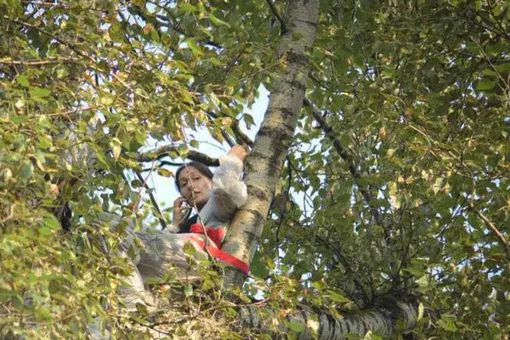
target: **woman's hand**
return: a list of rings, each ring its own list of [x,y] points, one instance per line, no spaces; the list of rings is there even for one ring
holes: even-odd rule
[[[247,154],[246,150],[240,145],[236,144],[231,149],[228,154],[230,156],[234,156],[238,158],[242,161],[246,158]]]
[[[180,228],[180,226],[186,216],[183,212],[187,210],[187,208],[190,208],[185,198],[181,196],[178,197],[178,198],[174,200],[173,207],[173,221],[172,221],[174,226]]]

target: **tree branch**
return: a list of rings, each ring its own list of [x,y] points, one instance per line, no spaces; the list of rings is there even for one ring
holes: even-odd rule
[[[167,228],[167,226],[166,222],[163,217],[162,213],[156,200],[153,194],[149,191],[150,189],[146,182],[147,182],[147,180],[143,178],[139,172],[135,170],[133,170],[137,177],[143,185],[145,189],[146,189],[152,203],[158,214],[158,218],[162,226],[163,230]]]
[[[177,19],[173,13],[166,7],[161,5],[154,1],[147,1],[151,4],[160,9],[164,11],[172,18],[175,23],[173,25],[169,20],[165,20],[169,23],[165,26],[170,30],[173,30],[180,34],[181,34],[187,37],[195,38],[193,35],[185,31],[179,23]],[[133,14],[139,15],[142,19],[153,24],[157,24],[159,27],[164,25],[160,22],[150,18],[137,7],[134,5],[136,7],[128,7],[133,9]],[[211,40],[205,41],[197,41],[202,43],[213,47],[219,49],[223,48],[220,44],[216,42]],[[156,15],[158,19],[163,20],[164,17],[160,15]]]
[[[397,333],[409,331],[415,326],[418,315],[418,302],[414,297],[398,300],[392,297],[384,297],[373,307],[360,311],[341,312],[342,317],[336,317],[327,312],[315,312],[311,309],[303,306],[294,315],[290,315],[286,318],[291,322],[303,325],[303,330],[298,332],[298,339],[320,339],[325,340],[346,339],[347,333],[364,336],[370,331],[380,336],[388,337]],[[267,330],[272,318],[271,313],[267,314],[268,309],[264,309],[265,317],[260,311],[260,307],[247,307],[240,310],[239,317],[241,326],[247,325],[256,329]],[[291,332],[285,325],[280,324],[277,328],[283,332]]]
[[[21,60],[10,60],[2,59],[0,60],[0,64],[14,65],[33,66],[41,66],[55,64],[71,64],[78,63],[78,59],[66,58],[54,58],[56,59],[36,60],[29,60],[25,61]]]
[[[28,28],[31,28],[37,31],[54,39],[61,44],[66,46],[80,56],[86,59],[87,59],[93,63],[96,64],[96,62],[93,57],[90,56],[84,53],[80,50],[74,45],[63,39],[57,36],[52,33],[33,25],[26,22],[11,18],[4,14],[3,18],[9,21]]]
[[[22,26],[33,29],[54,39],[61,44],[66,46],[80,56],[84,58],[89,60],[93,66],[89,66],[97,72],[99,72],[110,75],[112,77],[133,93],[135,93],[132,87],[114,73],[106,72],[97,68],[99,65],[96,59],[90,55],[88,55],[82,51],[73,44],[59,37],[52,33],[33,25],[26,22],[15,19],[12,19],[5,15],[4,14],[4,19]],[[145,99],[149,99],[149,98],[139,93],[137,95]]]
[[[387,241],[390,237],[390,231],[387,224],[377,208],[372,203],[373,200],[370,191],[358,184],[361,176],[355,164],[352,156],[343,146],[333,130],[331,126],[330,127],[322,116],[321,112],[315,107],[311,101],[306,98],[304,100],[304,105],[311,108],[313,116],[325,134],[333,143],[335,149],[342,159],[347,163],[349,171],[353,178],[354,182],[358,187],[365,201],[369,208],[374,219],[377,224],[384,228],[385,232],[385,238]]]
[[[234,133],[234,135],[237,144],[244,145],[244,144],[250,146],[248,147],[253,147],[254,141],[249,137],[240,129],[239,125],[239,121],[236,119],[234,119],[231,124],[230,127]],[[214,118],[227,117],[229,116],[225,115],[219,115],[213,112],[208,112],[208,116],[209,115]]]
[[[280,24],[281,33],[282,35],[287,32],[287,28],[285,23],[283,19],[278,12],[272,0],[266,0],[266,1],[272,12],[275,17],[276,17]]]
[[[485,215],[471,204],[469,205],[470,209],[476,213],[487,225],[491,230],[495,236],[496,236],[506,249],[510,257],[510,244],[509,242],[501,232]]]
[[[224,139],[226,140],[230,147],[232,147],[237,143],[233,139],[224,128],[220,128],[221,133]],[[208,113],[210,114],[207,114],[208,119],[211,124],[214,124],[214,116],[212,113]]]
[[[66,4],[53,2],[37,1],[21,1],[21,3],[31,5],[47,6],[52,7],[62,7],[67,9],[70,7]]]
[[[248,198],[245,204],[237,210],[232,220],[223,245],[225,251],[250,264],[259,242],[272,198],[282,170],[283,164],[294,134],[301,111],[305,94],[307,78],[309,67],[309,55],[315,40],[319,13],[319,0],[290,0],[286,14],[286,20],[289,24],[288,30],[282,35],[277,48],[280,57],[287,56],[287,66],[274,81],[272,85],[273,89],[265,116],[257,135],[256,141],[250,154],[246,159],[245,168],[246,174],[245,181],[248,188]],[[241,284],[244,279],[238,271],[230,270],[226,272],[224,281],[226,285]],[[294,36],[299,34],[302,38],[296,41]]]
[[[249,137],[240,129],[238,120],[234,120],[231,126],[233,132],[234,132],[236,139],[239,144],[245,144],[249,146],[249,147],[253,147],[254,143],[253,140]]]
[[[136,153],[129,157],[139,162],[151,162],[170,156],[171,152],[180,156],[181,156],[181,151],[179,151],[177,146],[172,145],[168,145],[158,148],[156,151],[147,153]],[[186,154],[182,157],[187,159],[200,162],[208,166],[212,166],[216,167],[219,166],[219,161],[217,158],[213,158],[206,155],[197,151],[192,150],[188,150]]]

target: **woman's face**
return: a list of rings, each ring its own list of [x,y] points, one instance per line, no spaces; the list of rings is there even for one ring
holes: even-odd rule
[[[181,191],[181,195],[192,204],[196,204],[197,208],[200,209],[207,203],[212,187],[212,180],[205,176],[201,173],[195,168],[191,166],[186,166],[179,174],[178,180]]]

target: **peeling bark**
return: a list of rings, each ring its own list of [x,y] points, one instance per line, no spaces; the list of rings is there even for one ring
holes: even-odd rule
[[[354,334],[365,336],[369,331],[383,337],[388,337],[397,333],[405,333],[411,330],[416,324],[416,320],[418,313],[418,303],[413,299],[410,301],[396,300],[392,298],[384,298],[375,306],[362,312],[350,312],[342,313],[342,318],[336,318],[327,312],[314,312],[310,308],[302,307],[295,315],[287,317],[289,321],[300,324],[304,326],[304,330],[298,334],[297,339],[304,339],[342,340],[347,338],[347,334]],[[270,329],[269,325],[272,321],[272,317],[267,315],[267,309],[264,317],[261,315],[260,310],[254,307],[244,308],[240,310],[240,327],[249,327],[260,329],[262,333]],[[278,329],[284,334],[292,331],[286,328],[285,325],[279,324]]]
[[[269,104],[261,127],[258,133],[251,153],[246,161],[246,183],[248,187],[248,202],[238,210],[231,224],[224,244],[223,249],[246,262],[250,263],[258,244],[276,185],[280,175],[286,153],[291,142],[304,99],[309,61],[308,53],[314,44],[319,12],[319,0],[291,0],[284,18],[286,29],[278,46],[278,53],[285,65],[285,70],[279,79],[274,82]],[[226,282],[241,281],[233,272],[226,276]]]

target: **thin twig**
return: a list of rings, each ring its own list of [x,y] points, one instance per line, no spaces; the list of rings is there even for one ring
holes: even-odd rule
[[[348,261],[341,247],[336,243],[334,244],[322,238],[318,235],[315,235],[316,239],[322,243],[325,246],[333,251],[337,258],[333,260],[336,262],[342,264],[346,272],[346,274],[350,275],[350,279],[352,279],[357,288],[363,296],[363,302],[366,304],[371,300],[362,282],[356,276],[358,270],[353,268],[352,261]],[[356,300],[354,294],[349,294],[355,303],[360,307],[361,307]]]
[[[61,38],[57,36],[52,33],[42,29],[34,25],[30,24],[26,22],[11,18],[6,15],[3,15],[4,19],[8,20],[14,23],[21,25],[25,27],[31,28],[50,37],[54,39],[61,44],[65,45],[66,46],[79,55],[91,61],[95,64],[95,62],[94,58],[86,54],[79,50],[76,46]]]
[[[151,323],[150,325],[155,326],[177,324],[182,324],[182,323],[196,318],[206,313],[227,308],[237,308],[235,309],[241,308],[258,307],[264,305],[269,301],[266,299],[263,300],[246,304],[233,304],[214,306],[203,310],[199,310],[193,315],[188,315],[178,319]]]
[[[4,218],[0,220],[0,223],[4,223],[13,218],[14,216],[14,207],[15,207],[17,203],[14,203],[10,208],[10,210],[9,215]]]
[[[54,58],[56,59],[38,60],[29,60],[25,61],[21,60],[12,60],[0,59],[0,64],[14,65],[33,66],[40,66],[54,64],[71,64],[78,63],[78,59],[66,58]]]
[[[391,236],[389,227],[377,208],[373,205],[373,201],[371,193],[367,189],[358,184],[361,176],[355,164],[352,156],[344,147],[336,136],[332,128],[327,123],[318,110],[316,109],[311,101],[305,98],[304,101],[304,105],[312,108],[312,112],[313,116],[327,137],[331,139],[336,150],[339,155],[347,164],[350,172],[353,178],[354,183],[357,185],[365,201],[368,206],[373,217],[377,224],[384,228],[385,234],[385,239],[389,240]]]
[[[471,204],[470,205],[470,209],[476,213],[489,227],[491,230],[505,247],[509,252],[510,250],[510,244],[509,242],[501,232],[485,215]]]
[[[221,133],[223,137],[229,145],[231,147],[233,147],[236,143],[236,142],[228,133],[225,129],[226,128],[220,128]],[[214,117],[210,114],[207,115],[209,122],[210,120],[211,124],[214,124]]]
[[[149,328],[156,332],[169,336],[171,336],[174,334],[167,332],[166,332],[156,328],[158,326],[154,324],[146,324],[134,318],[130,318],[130,320],[136,323],[141,326]]]
[[[280,24],[281,33],[282,35],[287,32],[287,28],[285,23],[283,19],[278,12],[272,0],[266,0],[266,1],[270,8],[274,16],[276,17]]]
[[[54,7],[58,7],[69,8],[69,6],[67,4],[51,2],[37,1],[20,1],[24,4],[31,5],[47,6]]]
[[[241,130],[239,126],[239,121],[235,119],[231,123],[230,127],[234,133],[236,140],[237,144],[244,145],[244,144],[250,146],[248,147],[253,147],[254,143],[252,139],[249,137],[242,131]],[[208,112],[208,116],[209,115],[214,118],[226,117],[230,117],[226,115],[217,114],[213,112]]]
[[[161,5],[154,1],[149,1],[147,2],[154,5],[154,6],[159,8],[166,12],[173,20],[175,23],[170,25],[170,20],[167,20],[168,24],[167,23],[167,28],[175,31],[187,37],[195,38],[195,36],[185,31],[183,27],[182,27],[172,11],[166,7]],[[222,45],[212,40],[207,40],[205,41],[197,41],[219,49],[223,48]],[[143,20],[148,20],[146,15],[142,12],[138,10],[136,14],[145,19]],[[157,16],[157,17],[161,19],[161,16]],[[159,23],[162,25],[164,24]]]
[[[80,56],[91,61],[92,65],[100,66],[95,59],[91,56],[86,54],[80,50],[73,44],[57,36],[52,33],[33,25],[16,19],[12,19],[5,15],[4,14],[4,18],[10,21],[25,27],[31,28],[40,32],[54,39],[61,44],[66,46]],[[97,69],[91,66],[94,70],[103,73],[107,73],[129,90],[133,93],[135,93],[134,89],[117,75],[114,73],[105,72]],[[138,92],[137,95],[145,99],[149,99],[148,97]]]
[[[135,173],[138,179],[142,182],[145,189],[146,189],[152,203],[158,214],[158,218],[162,226],[163,230],[167,228],[167,226],[166,222],[163,217],[162,213],[156,200],[154,196],[150,191],[150,189],[145,180],[138,171],[134,170],[133,170]]]

